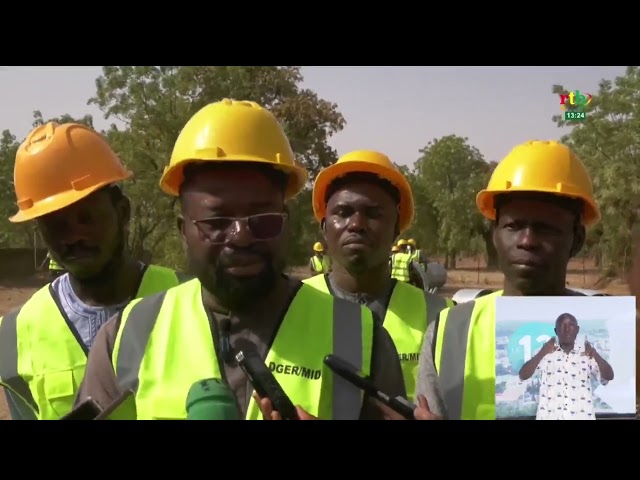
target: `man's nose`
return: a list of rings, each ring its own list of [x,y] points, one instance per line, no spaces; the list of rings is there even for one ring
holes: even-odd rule
[[[365,229],[367,224],[367,220],[365,215],[359,212],[355,212],[354,214],[349,217],[348,224],[348,229],[351,231],[361,231]]]
[[[538,248],[540,244],[536,234],[531,228],[528,227],[521,230],[518,240],[518,247],[527,250],[533,250]]]
[[[253,236],[251,231],[246,220],[244,219],[235,219],[233,223],[229,228],[229,231],[226,238],[227,242],[240,247],[245,247],[251,245],[253,241]]]

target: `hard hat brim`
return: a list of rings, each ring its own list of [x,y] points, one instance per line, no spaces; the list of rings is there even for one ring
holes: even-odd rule
[[[245,157],[239,158],[233,158],[227,157],[215,160],[209,159],[187,159],[170,166],[166,167],[160,181],[160,187],[162,191],[172,196],[178,196],[182,184],[184,180],[184,169],[187,165],[196,163],[213,162],[222,163],[233,162],[249,164],[254,163],[265,164],[282,171],[288,175],[289,181],[285,195],[286,200],[292,199],[300,193],[304,188],[308,180],[308,174],[305,168],[295,165],[274,164],[273,162],[257,158]]]
[[[63,209],[76,203],[102,188],[113,183],[125,180],[133,176],[133,172],[127,170],[126,174],[118,178],[111,179],[88,188],[81,190],[71,190],[60,193],[40,201],[36,203],[28,209],[20,210],[13,216],[8,218],[11,223],[21,223],[36,219],[49,214]]]
[[[382,166],[373,163],[361,161],[349,161],[345,162],[336,163],[324,169],[318,174],[313,187],[313,209],[315,218],[319,223],[326,215],[326,206],[325,199],[326,193],[331,183],[337,179],[351,173],[372,173],[390,182],[399,190],[400,196],[399,228],[401,233],[410,227],[413,221],[414,213],[414,202],[411,188],[407,180],[399,171]]]
[[[578,195],[564,194],[554,190],[544,188],[533,190],[529,188],[524,189],[514,188],[499,190],[489,190],[485,189],[480,191],[476,196],[476,204],[482,215],[489,220],[496,220],[495,199],[496,195],[519,192],[542,193],[581,200],[584,206],[582,218],[582,222],[584,226],[592,226],[599,222],[601,218],[601,213],[597,205],[591,199]]]

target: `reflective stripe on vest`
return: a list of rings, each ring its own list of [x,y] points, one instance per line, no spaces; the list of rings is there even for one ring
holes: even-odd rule
[[[408,399],[414,401],[415,391],[419,365],[419,357],[427,328],[428,324],[436,320],[443,309],[453,306],[453,301],[421,290],[403,282],[396,282],[383,320],[383,324],[393,340],[399,355]],[[318,275],[305,280],[303,282],[325,293],[331,293],[326,275]]]
[[[495,420],[495,299],[503,293],[499,291],[459,305],[441,312],[436,328],[434,352],[434,359],[449,419],[456,420]]]
[[[129,304],[124,310],[112,357],[119,386],[124,389],[132,389],[136,394],[137,419],[184,419],[187,415],[185,403],[189,389],[197,381],[209,378],[223,379],[209,318],[203,306],[200,281],[194,280],[170,290]],[[361,391],[342,379],[333,375],[323,364],[324,357],[331,352],[342,357],[369,375],[373,336],[373,319],[370,311],[360,305],[323,294],[304,284],[292,300],[265,361],[293,402],[300,405],[311,414],[324,419],[359,419],[363,397]],[[250,399],[246,417],[251,420],[263,418],[254,400]]]
[[[391,277],[396,279],[400,281],[408,282],[410,281],[409,270],[409,266],[411,259],[411,255],[403,252],[395,253],[392,260],[392,266]]]
[[[18,396],[31,408],[38,419],[58,419],[72,410],[77,392],[84,375],[87,358],[87,350],[75,331],[70,328],[70,322],[55,298],[50,283],[36,292],[23,306],[0,319],[0,383],[8,388],[13,394]],[[178,279],[172,269],[151,265],[146,268],[136,297],[152,294],[177,285]]]

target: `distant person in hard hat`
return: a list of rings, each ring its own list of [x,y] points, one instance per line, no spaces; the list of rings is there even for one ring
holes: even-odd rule
[[[158,292],[178,284],[175,272],[167,268],[144,264],[130,257],[126,243],[126,236],[131,214],[130,203],[117,184],[133,175],[125,167],[102,136],[86,126],[72,123],[64,124],[48,123],[34,129],[20,146],[16,156],[14,180],[18,211],[10,220],[13,224],[34,220],[48,248],[52,260],[68,272],[36,292],[25,304],[0,319],[0,359],[0,383],[7,387],[11,405],[25,407],[11,412],[14,419],[58,419],[71,411],[78,386],[84,375],[87,354],[100,327],[134,298]]]
[[[202,379],[220,378],[228,384],[237,402],[239,419],[278,419],[269,400],[252,398],[252,386],[234,358],[238,350],[257,350],[295,405],[301,419],[384,419],[384,410],[354,386],[338,380],[322,361],[331,352],[351,362],[389,395],[405,395],[398,356],[388,332],[374,322],[371,312],[364,307],[334,298],[284,275],[289,217],[287,202],[304,189],[308,172],[294,161],[294,154],[282,127],[272,113],[253,102],[225,100],[204,106],[187,122],[176,140],[171,159],[160,181],[163,191],[180,199],[182,212],[178,222],[191,267],[197,278],[160,294],[129,304],[121,316],[112,319],[101,331],[89,356],[86,377],[78,401],[91,397],[102,406],[110,405],[126,388],[135,391],[134,399],[121,406],[119,417],[131,419],[187,419],[186,399],[191,386]]]
[[[347,154],[318,174],[313,187],[313,209],[316,220],[320,223],[332,262],[332,272],[307,279],[305,283],[340,298],[367,305],[374,313],[376,318],[390,333],[396,345],[402,365],[404,380],[409,398],[413,399],[418,366],[418,358],[427,325],[436,319],[440,311],[452,302],[438,296],[430,294],[389,276],[388,254],[396,237],[411,225],[414,213],[414,200],[409,183],[386,155],[373,151],[355,151]],[[434,413],[439,412],[436,392],[427,392],[426,396]]]
[[[493,241],[497,251],[500,270],[504,275],[504,289],[468,302],[462,303],[441,313],[439,320],[430,326],[421,356],[420,372],[417,391],[432,389],[432,382],[438,382],[443,390],[449,419],[495,419],[495,304],[497,296],[568,296],[583,295],[566,287],[567,268],[570,260],[582,250],[585,239],[585,227],[595,225],[600,219],[601,215],[593,194],[592,181],[583,163],[567,146],[554,141],[530,141],[514,148],[498,165],[492,175],[487,188],[478,193],[476,203],[484,217],[494,222]]]
[[[310,270],[312,275],[327,273],[330,271],[330,264],[329,257],[324,254],[324,247],[321,242],[316,242],[313,247],[314,254],[310,260]]]
[[[407,241],[408,251],[411,255],[411,261],[416,263],[424,269],[426,270],[428,262],[426,255],[423,250],[419,248],[416,240],[412,238]]]
[[[399,239],[396,245],[399,251],[393,258],[391,266],[391,277],[400,281],[406,282],[421,289],[426,289],[427,286],[423,280],[421,275],[414,267],[415,255],[408,240],[404,239]]]
[[[398,240],[396,245],[398,252],[393,257],[393,261],[391,271],[391,278],[405,282],[410,283],[410,271],[411,255],[407,250],[408,241],[404,239]]]

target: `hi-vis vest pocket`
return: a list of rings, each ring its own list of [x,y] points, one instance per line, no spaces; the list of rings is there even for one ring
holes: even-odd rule
[[[186,400],[187,396],[186,393],[182,396],[175,396],[158,398],[150,401],[151,405],[151,412],[145,412],[137,411],[137,417],[140,420],[186,420]],[[184,412],[183,415],[176,415],[177,412]]]
[[[39,395],[37,396],[44,400],[38,402],[40,410],[39,414],[39,418],[44,419],[56,419],[70,412],[73,408],[75,398],[77,391],[77,387],[73,369],[45,373],[36,381],[38,388]]]

